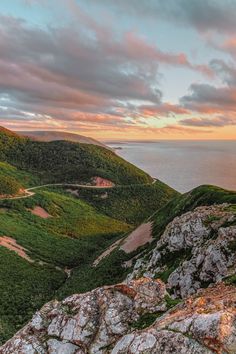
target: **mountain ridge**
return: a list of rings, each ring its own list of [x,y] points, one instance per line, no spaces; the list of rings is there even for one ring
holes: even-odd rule
[[[49,131],[41,130],[39,131],[16,131],[15,133],[22,136],[27,137],[28,137],[35,140],[47,142],[59,140],[64,140],[81,143],[87,144],[91,144],[101,146],[110,150],[113,150],[110,148],[105,144],[93,138],[81,135],[80,134],[61,131]]]
[[[19,168],[29,170],[38,175],[44,182],[77,182],[84,178],[88,180],[93,177],[97,176],[109,179],[116,184],[152,183],[152,179],[148,174],[120,157],[113,152],[101,146],[77,143],[69,141],[55,141],[47,142],[35,141],[28,138],[22,137],[13,132],[4,128],[0,128],[0,160],[7,162]]]

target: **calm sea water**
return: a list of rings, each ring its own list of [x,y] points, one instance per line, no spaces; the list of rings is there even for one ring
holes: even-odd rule
[[[150,175],[159,179],[181,192],[185,192],[197,186],[204,184],[213,184],[227,189],[236,190],[236,140],[234,141],[171,141],[149,142],[129,142],[109,143],[108,145],[112,147],[121,147],[121,149],[116,150],[117,154],[149,173]]]

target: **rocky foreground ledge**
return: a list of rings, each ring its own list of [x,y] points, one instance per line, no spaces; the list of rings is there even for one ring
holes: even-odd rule
[[[236,353],[236,292],[235,287],[226,285],[222,283],[204,290],[176,305],[166,291],[165,284],[159,280],[152,280],[148,278],[131,281],[128,285],[121,284],[99,288],[87,293],[70,296],[63,301],[53,301],[48,303],[38,312],[34,316],[31,321],[0,349],[0,354],[10,354],[14,353],[23,354],[83,354],[87,353],[96,354],[153,353],[162,354],[176,353],[181,354]]]

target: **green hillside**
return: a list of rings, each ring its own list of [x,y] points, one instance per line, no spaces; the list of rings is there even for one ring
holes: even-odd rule
[[[187,193],[177,196],[156,212],[149,220],[153,222],[153,230],[152,234],[154,241],[147,246],[145,246],[130,254],[126,254],[123,250],[116,249],[108,256],[103,259],[96,268],[90,267],[85,267],[79,270],[75,269],[71,277],[68,281],[66,285],[60,288],[58,295],[62,298],[74,292],[85,292],[102,285],[107,284],[113,284],[122,281],[131,270],[131,268],[124,268],[122,265],[124,261],[135,260],[134,257],[143,251],[142,257],[152,249],[156,244],[157,239],[161,236],[167,225],[176,217],[199,206],[227,203],[236,204],[236,191],[229,191],[218,187],[205,185],[198,187]]]
[[[25,199],[0,201],[0,239],[7,236],[16,241],[18,245],[24,248],[27,255],[33,262],[24,259],[5,247],[0,247],[0,344],[8,338],[30,318],[32,314],[46,302],[54,297],[56,292],[66,281],[67,275],[64,269],[85,266],[90,263],[107,247],[125,232],[130,231],[130,226],[96,211],[93,207],[83,201],[67,196],[62,192],[50,189],[39,192],[31,198]],[[44,219],[30,212],[37,206],[43,208],[51,217]]]
[[[48,188],[44,187],[32,191],[36,193],[24,199],[8,200],[0,198],[0,341],[1,344],[20,328],[28,320],[34,312],[50,299],[90,288],[98,283],[110,283],[123,276],[124,272],[120,266],[124,255],[119,252],[103,262],[97,273],[92,266],[95,259],[109,246],[129,232],[157,209],[179,194],[160,181],[153,182],[150,176],[103,147],[62,141],[46,142],[33,141],[1,128],[0,133],[0,192],[15,194],[20,187],[27,188],[48,183],[67,183],[88,182],[92,176],[100,176],[109,179],[116,184],[115,188],[86,190],[79,187],[79,195],[75,197],[63,189],[56,186]]]
[[[41,142],[23,138],[1,127],[0,132],[0,161],[7,162],[19,168],[32,173],[40,178],[42,182],[48,183],[59,182],[72,182],[87,181],[94,176],[98,176],[109,179],[116,184],[128,184],[151,183],[152,180],[150,176],[138,168],[119,157],[111,151],[102,147],[93,145],[76,143],[65,141]]]
[[[157,180],[154,184],[141,185],[119,186],[114,188],[105,190],[98,190],[97,191],[79,188],[79,197],[88,202],[98,210],[106,214],[107,215],[126,222],[136,225],[141,223],[158,209],[165,205],[170,199],[179,195],[180,194],[162,182]]]
[[[16,179],[23,187],[27,187],[36,185],[40,184],[40,182],[37,177],[26,171],[18,169],[15,167],[6,162],[1,162],[0,160],[0,177],[11,177]]]
[[[4,176],[0,174],[0,195],[16,195],[20,191],[22,187],[18,181],[14,178],[9,176]]]
[[[230,191],[223,189],[219,187],[208,185],[204,185],[198,187],[187,193],[180,195],[176,198],[172,200],[156,213],[152,218],[154,223],[153,232],[153,237],[158,238],[161,234],[165,228],[168,223],[173,220],[174,217],[181,215],[184,213],[192,210],[199,206],[228,203],[236,204],[236,191]]]

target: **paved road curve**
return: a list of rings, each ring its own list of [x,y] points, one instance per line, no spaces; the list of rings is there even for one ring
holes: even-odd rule
[[[10,200],[29,198],[36,194],[32,191],[40,188],[57,186],[61,186],[76,187],[88,189],[105,189],[114,188],[115,186],[116,185],[110,186],[102,186],[84,185],[79,184],[63,183],[57,183],[55,184],[48,184],[27,188],[25,191],[26,194],[22,196],[11,197],[5,198],[0,198],[0,200],[7,200],[12,199]],[[154,178],[152,183],[153,185],[156,181],[156,179]],[[143,184],[138,184],[141,185]],[[129,185],[124,185],[127,186]]]
[[[11,200],[28,198],[33,196],[36,193],[32,192],[33,190],[46,187],[61,186],[76,187],[88,189],[106,189],[115,187],[113,186],[100,186],[84,185],[78,184],[62,183],[58,183],[56,184],[48,184],[32,187],[25,190],[26,195],[18,196],[14,197],[0,198],[0,200],[6,200],[11,199]]]

